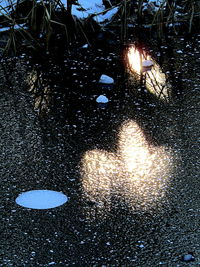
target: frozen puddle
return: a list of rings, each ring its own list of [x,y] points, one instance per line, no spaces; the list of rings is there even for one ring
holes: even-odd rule
[[[16,203],[21,206],[24,207],[34,209],[49,209],[57,207],[62,205],[68,201],[68,197],[61,192],[54,191],[50,190],[31,190],[33,191],[28,191],[20,194],[16,199]]]

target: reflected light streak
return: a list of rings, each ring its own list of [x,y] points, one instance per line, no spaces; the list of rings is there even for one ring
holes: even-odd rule
[[[128,51],[128,58],[130,66],[130,68],[138,74],[140,74],[140,73],[142,69],[142,61],[146,59],[145,58],[144,55],[141,54],[138,49],[137,50],[135,46],[131,47]]]
[[[107,152],[103,150],[98,150],[97,149],[90,151],[86,152],[83,158],[82,163],[82,177],[83,175],[82,185],[87,196],[91,201],[94,201],[98,199],[105,200],[103,199],[109,198],[110,194],[111,184],[111,177],[115,174],[116,168],[116,159],[114,155],[114,154]]]
[[[142,74],[143,76],[143,80],[146,87],[148,91],[156,96],[160,99],[165,101],[169,99],[171,91],[171,85],[167,82],[166,75],[163,73],[161,68],[158,63],[157,63],[148,55],[143,56],[135,46],[132,46],[128,51],[127,57],[128,59],[129,67],[134,76],[135,72],[136,78],[139,82]],[[145,59],[152,61],[153,65],[151,69],[146,71],[142,71],[142,63]]]
[[[51,89],[47,86],[42,88],[43,92],[44,93],[40,93],[41,90],[40,85],[38,88],[36,85],[37,80],[39,80],[41,84],[42,81],[40,81],[41,77],[38,77],[38,73],[34,70],[29,73],[28,73],[26,81],[29,86],[29,91],[32,95],[34,99],[34,109],[40,114],[47,114],[49,111],[49,107],[52,100]]]
[[[104,150],[99,150],[97,149],[86,152],[82,159],[82,185],[85,197],[90,200],[100,203],[111,203],[111,198],[114,196],[121,196],[132,209],[136,208],[148,210],[157,205],[164,197],[169,184],[170,173],[172,169],[173,159],[172,153],[163,147],[150,145],[147,141],[143,132],[136,122],[128,119],[122,126],[119,132],[118,139],[118,148],[115,154]]]
[[[122,127],[121,131],[119,135],[119,152],[120,157],[123,161],[124,165],[128,172],[132,172],[138,168],[138,166],[144,166],[138,171],[143,175],[144,175],[148,166],[151,165],[151,160],[149,160],[152,152],[141,130],[137,124],[130,121],[131,122],[126,122]]]

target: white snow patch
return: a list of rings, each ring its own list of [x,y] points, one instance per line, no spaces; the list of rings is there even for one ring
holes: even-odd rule
[[[145,67],[150,67],[154,65],[154,63],[150,60],[145,60],[142,62],[142,66]]]
[[[152,3],[153,3],[159,6],[160,5],[165,3],[165,0],[150,0],[147,2]]]
[[[100,83],[109,84],[113,84],[114,83],[114,79],[108,76],[103,74],[104,75],[101,75],[99,82]]]
[[[106,22],[106,21],[111,19],[117,12],[119,9],[119,7],[116,7],[109,9],[108,10],[105,14],[98,14],[106,11],[102,0],[92,0],[94,1],[88,0],[80,0],[78,1],[79,5],[72,5],[72,14],[78,18],[80,19],[84,19],[91,15],[95,15],[94,19],[99,23],[101,23]],[[61,1],[65,4],[66,4],[65,1]]]
[[[86,44],[81,47],[83,48],[88,48],[89,46],[90,45]]]
[[[117,7],[113,8],[109,10],[104,14],[100,14],[94,17],[94,20],[98,23],[105,23],[110,21],[114,15],[118,12],[119,8],[120,7]]]
[[[22,24],[20,25],[14,25],[12,28],[12,29],[16,30],[25,29],[29,29],[24,25],[26,24]],[[0,28],[0,32],[5,32],[11,30],[11,28],[12,27],[2,27],[4,28]]]
[[[21,206],[24,207],[34,209],[49,209],[57,207],[62,205],[68,201],[68,197],[61,192],[54,191],[50,190],[31,190],[33,191],[28,191],[20,194],[16,199],[16,203]]]
[[[98,98],[97,96],[96,102],[99,103],[103,103],[104,104],[109,102],[108,98],[106,96],[102,95],[101,94]]]
[[[5,9],[4,11],[3,9],[8,7],[10,5],[8,1],[6,0],[1,0],[0,3],[0,8],[1,12],[0,13],[3,12],[1,13],[5,13]],[[12,1],[12,3],[15,3],[17,1]]]
[[[144,71],[144,72],[152,69],[152,68],[154,64],[151,60],[144,60],[142,63],[142,71]]]
[[[79,5],[72,5],[72,14],[80,19],[83,19],[88,17],[89,15],[99,13],[103,11],[104,10],[104,6],[103,5],[102,0],[97,0],[93,1],[89,0],[80,0],[78,1]],[[65,4],[67,3],[65,1],[61,1]]]
[[[162,8],[166,6],[166,0],[150,0],[146,3],[143,3],[143,10],[146,10],[150,12],[150,13],[154,13],[158,11],[161,7]]]
[[[99,23],[104,23],[108,21],[118,12],[119,8],[120,7],[114,7],[106,11],[102,0],[78,0],[78,5],[72,5],[72,14],[78,18],[80,19],[84,19],[91,15],[95,15],[94,19]],[[7,0],[0,0],[0,14],[3,13],[9,13],[9,11],[8,7],[10,6],[10,2]],[[66,8],[66,0],[61,0],[61,1]],[[11,0],[11,3],[14,4],[18,1],[15,0]],[[98,13],[103,13],[101,12],[105,12],[104,14],[100,14]]]

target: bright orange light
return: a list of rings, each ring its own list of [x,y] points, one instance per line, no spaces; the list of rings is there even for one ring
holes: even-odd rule
[[[130,68],[139,74],[141,72],[142,66],[142,61],[144,58],[140,52],[133,46],[133,47],[129,49],[128,54],[128,59],[130,66]]]
[[[136,73],[136,80],[140,80],[142,74],[144,79],[143,80],[147,90],[156,96],[160,99],[164,101],[168,101],[171,94],[171,86],[167,81],[166,77],[158,63],[157,63],[147,54],[140,53],[138,49],[134,46],[132,46],[128,51],[127,57],[129,65],[129,67],[132,73]],[[153,64],[153,66],[148,70],[144,71],[142,68],[142,63],[146,60],[150,60]]]

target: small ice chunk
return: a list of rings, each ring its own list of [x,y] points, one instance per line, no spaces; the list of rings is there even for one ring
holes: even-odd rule
[[[176,51],[178,54],[182,54],[184,52],[182,50],[178,50]]]
[[[144,60],[142,63],[142,70],[145,71],[151,70],[151,69],[154,64],[151,60]]]
[[[96,102],[99,103],[103,103],[104,104],[109,102],[107,101],[109,101],[107,97],[103,95],[101,95],[97,97]]]
[[[150,60],[145,60],[142,62],[142,66],[145,67],[149,67],[154,65],[154,63]]]
[[[81,47],[83,48],[88,48],[88,46],[90,45],[86,44]]]
[[[99,83],[108,84],[113,84],[114,83],[114,79],[104,74],[102,75],[101,76],[99,82]]]
[[[16,203],[21,206],[24,207],[34,209],[48,209],[57,207],[62,205],[66,202],[68,201],[68,197],[61,192],[54,191],[50,190],[31,190],[33,191],[28,191],[20,194],[16,199]]]

